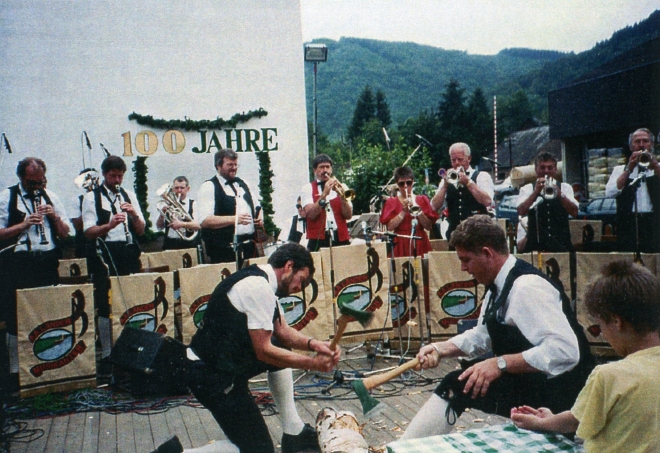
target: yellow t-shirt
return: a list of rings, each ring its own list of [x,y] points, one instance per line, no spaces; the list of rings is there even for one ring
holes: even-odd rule
[[[628,355],[625,359],[595,367],[570,412],[580,421],[576,435],[584,440],[584,447],[587,452],[606,453],[610,452],[643,453],[660,452],[660,379],[658,375],[660,368],[660,347],[653,347]]]

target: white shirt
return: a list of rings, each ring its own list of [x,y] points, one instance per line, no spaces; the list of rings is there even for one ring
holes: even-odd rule
[[[520,189],[519,194],[517,200],[517,206],[519,206],[526,200],[527,200],[534,191],[535,183],[531,183],[524,186]],[[575,198],[573,189],[571,185],[566,183],[562,182],[560,186],[562,194],[572,203],[576,206],[579,206],[579,202]],[[537,197],[542,199],[542,196]]]
[[[492,178],[490,174],[484,171],[479,171],[475,182],[480,189],[489,195],[492,201],[494,198],[494,190],[495,192],[494,184]],[[471,177],[475,169],[469,166],[466,172],[467,177]],[[438,189],[442,188],[445,182],[443,178],[438,186]]]
[[[215,209],[215,187],[212,181],[206,181],[201,185],[197,194],[196,211],[196,218],[200,224],[208,217],[214,215]],[[236,190],[236,195],[230,185],[226,185],[227,180],[217,173],[216,177],[220,184],[226,195],[236,199],[236,218],[244,213],[252,215],[250,207],[244,198],[245,192],[237,182],[232,185]],[[237,224],[235,234],[240,235],[254,233],[255,230],[253,222],[248,225]],[[255,193],[250,186],[246,184],[251,195]],[[253,196],[253,202],[256,206],[257,200]]]
[[[653,212],[653,208],[647,186],[646,181],[642,180],[638,190],[636,191],[637,205],[637,213],[646,213]],[[626,165],[617,165],[613,170],[608,180],[605,193],[606,197],[613,198],[617,196],[621,191],[617,187],[616,181],[624,171]],[[634,170],[629,175],[629,179],[633,180],[640,176],[639,168],[637,165]],[[644,172],[647,177],[650,177],[654,175],[654,171],[649,169]]]
[[[86,194],[83,200],[83,207],[82,211],[83,223],[83,230],[85,231],[92,227],[97,225],[97,220],[95,200],[95,193],[93,191]],[[102,209],[111,213],[110,220],[113,216],[112,205],[114,205],[116,212],[121,212],[120,206],[121,202],[128,202],[128,200],[120,200],[120,194],[116,194],[104,187],[108,194],[108,198],[102,193],[100,197],[102,206]],[[119,224],[109,232],[104,240],[108,242],[126,242],[126,235],[125,224]],[[134,192],[126,189],[122,189],[126,192],[135,211],[140,220],[145,221],[139,205],[137,197]]]
[[[47,251],[55,249],[55,245],[51,239],[51,230],[48,222],[44,217],[43,228],[44,234],[48,241],[48,244],[40,244],[41,240],[41,236],[36,226],[32,226],[20,235],[17,242],[21,244],[15,247],[14,251],[28,251],[26,240],[29,239],[31,251]],[[70,235],[73,230],[73,226],[70,222],[65,210],[64,206],[57,195],[48,189],[44,189],[51,202],[56,215],[69,227]],[[9,219],[9,207],[10,189],[5,189],[0,194],[0,228],[7,228]],[[31,199],[20,183],[16,206],[19,211],[29,215],[35,212]],[[43,199],[40,202],[45,203]]]
[[[577,339],[562,310],[561,295],[549,282],[536,275],[523,275],[515,280],[508,297],[500,310],[505,310],[504,323],[511,326],[516,326],[521,332],[534,346],[522,353],[524,359],[528,364],[551,377],[559,375],[574,368],[579,360],[579,348]],[[462,351],[470,356],[476,357],[492,350],[491,340],[483,320],[486,308],[484,304],[481,309],[477,326],[448,340],[454,344]],[[510,255],[494,280],[498,293],[502,291],[506,278],[516,262],[516,258]],[[487,292],[484,301],[489,301],[490,292]]]
[[[238,311],[247,315],[247,327],[251,330],[262,330],[273,331],[273,317],[276,306],[282,317],[284,316],[281,308],[278,302],[278,298],[275,294],[277,290],[277,278],[271,265],[266,264],[257,266],[267,273],[268,281],[259,276],[253,276],[247,277],[235,284],[227,294],[229,299],[232,304]]]

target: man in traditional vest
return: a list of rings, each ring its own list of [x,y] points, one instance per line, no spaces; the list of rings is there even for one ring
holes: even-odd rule
[[[307,247],[308,251],[317,251],[321,248],[330,246],[330,239],[333,246],[350,245],[350,235],[347,224],[353,213],[353,209],[351,201],[339,195],[337,191],[344,192],[347,188],[332,176],[333,168],[333,162],[327,154],[318,154],[313,161],[313,168],[315,179],[309,184],[304,185],[301,190],[301,202],[306,216],[307,228],[306,232],[308,241]]]
[[[176,218],[171,221],[167,220],[163,212],[160,213],[156,223],[158,230],[165,230],[165,236],[163,246],[163,250],[177,250],[182,249],[195,248],[200,241],[200,237],[199,233],[193,240],[187,240],[182,237],[179,232],[187,237],[192,234],[192,232],[200,229],[200,224],[195,220],[195,204],[194,200],[187,196],[190,190],[189,181],[185,176],[179,176],[174,179],[171,189],[177,197],[179,204],[192,220],[186,221]],[[186,231],[191,233],[182,233]]]
[[[55,285],[59,282],[58,269],[61,250],[58,246],[58,240],[66,237],[72,229],[63,205],[57,195],[46,187],[46,165],[43,160],[31,156],[19,161],[16,172],[20,182],[0,193],[0,318],[6,325],[0,329],[0,341],[4,342],[6,328],[9,357],[8,365],[4,346],[2,350],[0,380],[3,393],[12,393],[18,390],[18,355],[16,290],[21,289]],[[11,375],[6,377],[7,365]]]
[[[206,252],[212,263],[225,263],[237,261],[237,255],[239,267],[243,260],[254,257],[255,253],[254,235],[255,231],[255,225],[262,226],[262,220],[257,214],[255,209],[258,201],[245,181],[236,176],[238,168],[238,156],[236,152],[230,149],[222,149],[215,153],[214,161],[217,174],[202,184],[197,195],[197,217],[202,229],[202,236],[205,246]]]
[[[617,250],[622,251],[653,253],[660,253],[660,234],[658,234],[658,225],[660,225],[660,166],[653,153],[654,143],[654,136],[649,129],[641,128],[632,133],[629,138],[629,146],[631,153],[627,164],[615,166],[606,186],[606,197],[617,197]]]
[[[446,234],[446,240],[450,239],[452,233],[461,222],[475,214],[487,214],[487,208],[491,206],[494,194],[494,185],[491,177],[488,173],[475,170],[470,166],[471,152],[467,144],[458,142],[449,147],[449,153],[452,169],[458,172],[458,178],[449,180],[450,172],[446,172],[440,183],[437,191],[431,201],[431,206],[438,212],[446,202],[448,213],[448,228]]]
[[[534,160],[537,180],[534,184],[530,183],[521,188],[518,197],[518,213],[521,217],[528,216],[527,240],[524,252],[536,251],[549,252],[568,252],[573,251],[569,223],[569,215],[576,219],[578,212],[578,202],[574,196],[574,192],[570,184],[564,183],[557,183],[557,160],[551,153],[541,152]],[[554,179],[554,183],[548,183]]]
[[[505,232],[487,215],[476,215],[462,222],[454,232],[450,241],[461,263],[461,270],[472,275],[476,281],[487,288],[476,327],[445,341],[430,344],[421,348],[417,356],[423,369],[436,367],[443,358],[467,356],[474,361],[464,362],[463,370],[453,371],[446,375],[428,400],[412,420],[403,436],[404,440],[448,433],[459,416],[469,407],[509,418],[511,408],[525,405],[551,408],[552,412],[570,410],[594,365],[587,339],[572,309],[569,299],[558,284],[527,262],[509,255]],[[489,351],[494,355],[486,358]]]
[[[82,214],[84,236],[94,242],[94,246],[88,247],[88,269],[94,284],[94,301],[98,316],[99,334],[102,346],[102,358],[109,357],[111,350],[111,340],[110,309],[108,292],[110,288],[108,275],[123,276],[139,272],[141,265],[139,257],[141,253],[137,237],[143,234],[146,224],[135,193],[122,187],[123,178],[127,168],[122,158],[118,156],[108,156],[102,161],[101,169],[104,183],[84,196]],[[104,370],[98,374],[105,374]]]

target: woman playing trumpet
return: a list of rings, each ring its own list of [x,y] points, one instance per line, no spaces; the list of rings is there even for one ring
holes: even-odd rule
[[[407,166],[396,168],[393,175],[398,188],[398,196],[387,199],[383,208],[380,218],[380,222],[387,226],[388,230],[403,236],[416,236],[422,238],[416,240],[402,237],[396,238],[392,255],[394,257],[421,256],[432,250],[426,230],[430,230],[439,217],[437,213],[432,209],[429,199],[424,195],[413,195],[414,177],[413,170]],[[416,226],[413,232],[413,222]]]

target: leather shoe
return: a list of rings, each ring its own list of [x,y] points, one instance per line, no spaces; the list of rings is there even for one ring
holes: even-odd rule
[[[282,438],[281,447],[282,453],[295,453],[303,451],[321,451],[318,442],[318,438],[315,430],[310,424],[305,424],[303,430],[297,435],[283,434]]]

